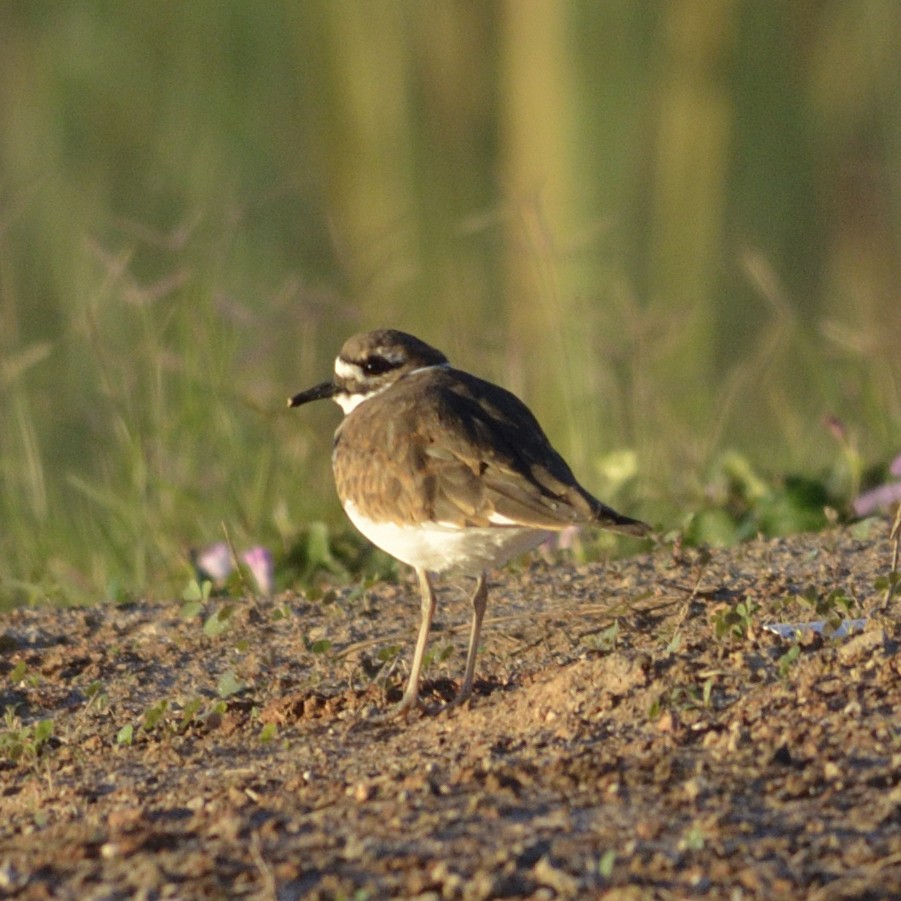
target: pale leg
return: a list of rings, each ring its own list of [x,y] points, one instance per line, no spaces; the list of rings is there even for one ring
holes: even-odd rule
[[[454,706],[461,704],[467,700],[471,694],[473,685],[477,652],[482,623],[487,605],[487,586],[486,575],[484,571],[479,577],[472,600],[473,615],[464,678],[460,689],[453,702]]]
[[[400,703],[391,711],[391,715],[406,714],[417,706],[419,701],[418,695],[421,669],[431,625],[436,607],[436,598],[429,574],[425,570],[417,569],[421,593],[421,623],[408,682]]]

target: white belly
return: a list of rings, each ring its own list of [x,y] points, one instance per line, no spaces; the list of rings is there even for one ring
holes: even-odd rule
[[[347,502],[344,508],[348,516],[359,531],[375,545],[400,561],[414,567],[437,573],[454,572],[474,574],[499,566],[542,542],[551,533],[544,530],[502,525],[480,528],[462,528],[433,522],[415,526],[375,522],[361,515],[352,503]]]

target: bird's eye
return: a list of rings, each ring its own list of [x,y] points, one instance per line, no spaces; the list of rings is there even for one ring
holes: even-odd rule
[[[368,358],[363,362],[362,367],[364,374],[372,376],[376,376],[384,373],[395,367],[395,364],[383,357],[379,356],[373,356]]]

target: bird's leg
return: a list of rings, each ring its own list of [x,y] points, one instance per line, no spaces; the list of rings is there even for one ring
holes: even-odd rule
[[[418,695],[421,669],[431,625],[436,607],[436,598],[429,574],[424,569],[416,569],[421,591],[421,622],[410,674],[402,699],[396,707],[390,712],[392,716],[407,714],[418,706],[419,700]]]
[[[452,703],[453,706],[458,706],[467,700],[471,694],[473,685],[477,652],[482,623],[487,605],[487,586],[486,575],[483,571],[478,578],[476,588],[471,600],[473,613],[464,678],[458,694]]]

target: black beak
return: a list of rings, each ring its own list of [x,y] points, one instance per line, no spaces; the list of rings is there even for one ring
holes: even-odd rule
[[[332,381],[328,381],[315,386],[305,391],[299,393],[288,399],[288,407],[297,407],[315,400],[332,398],[338,393],[339,389],[337,385]]]

